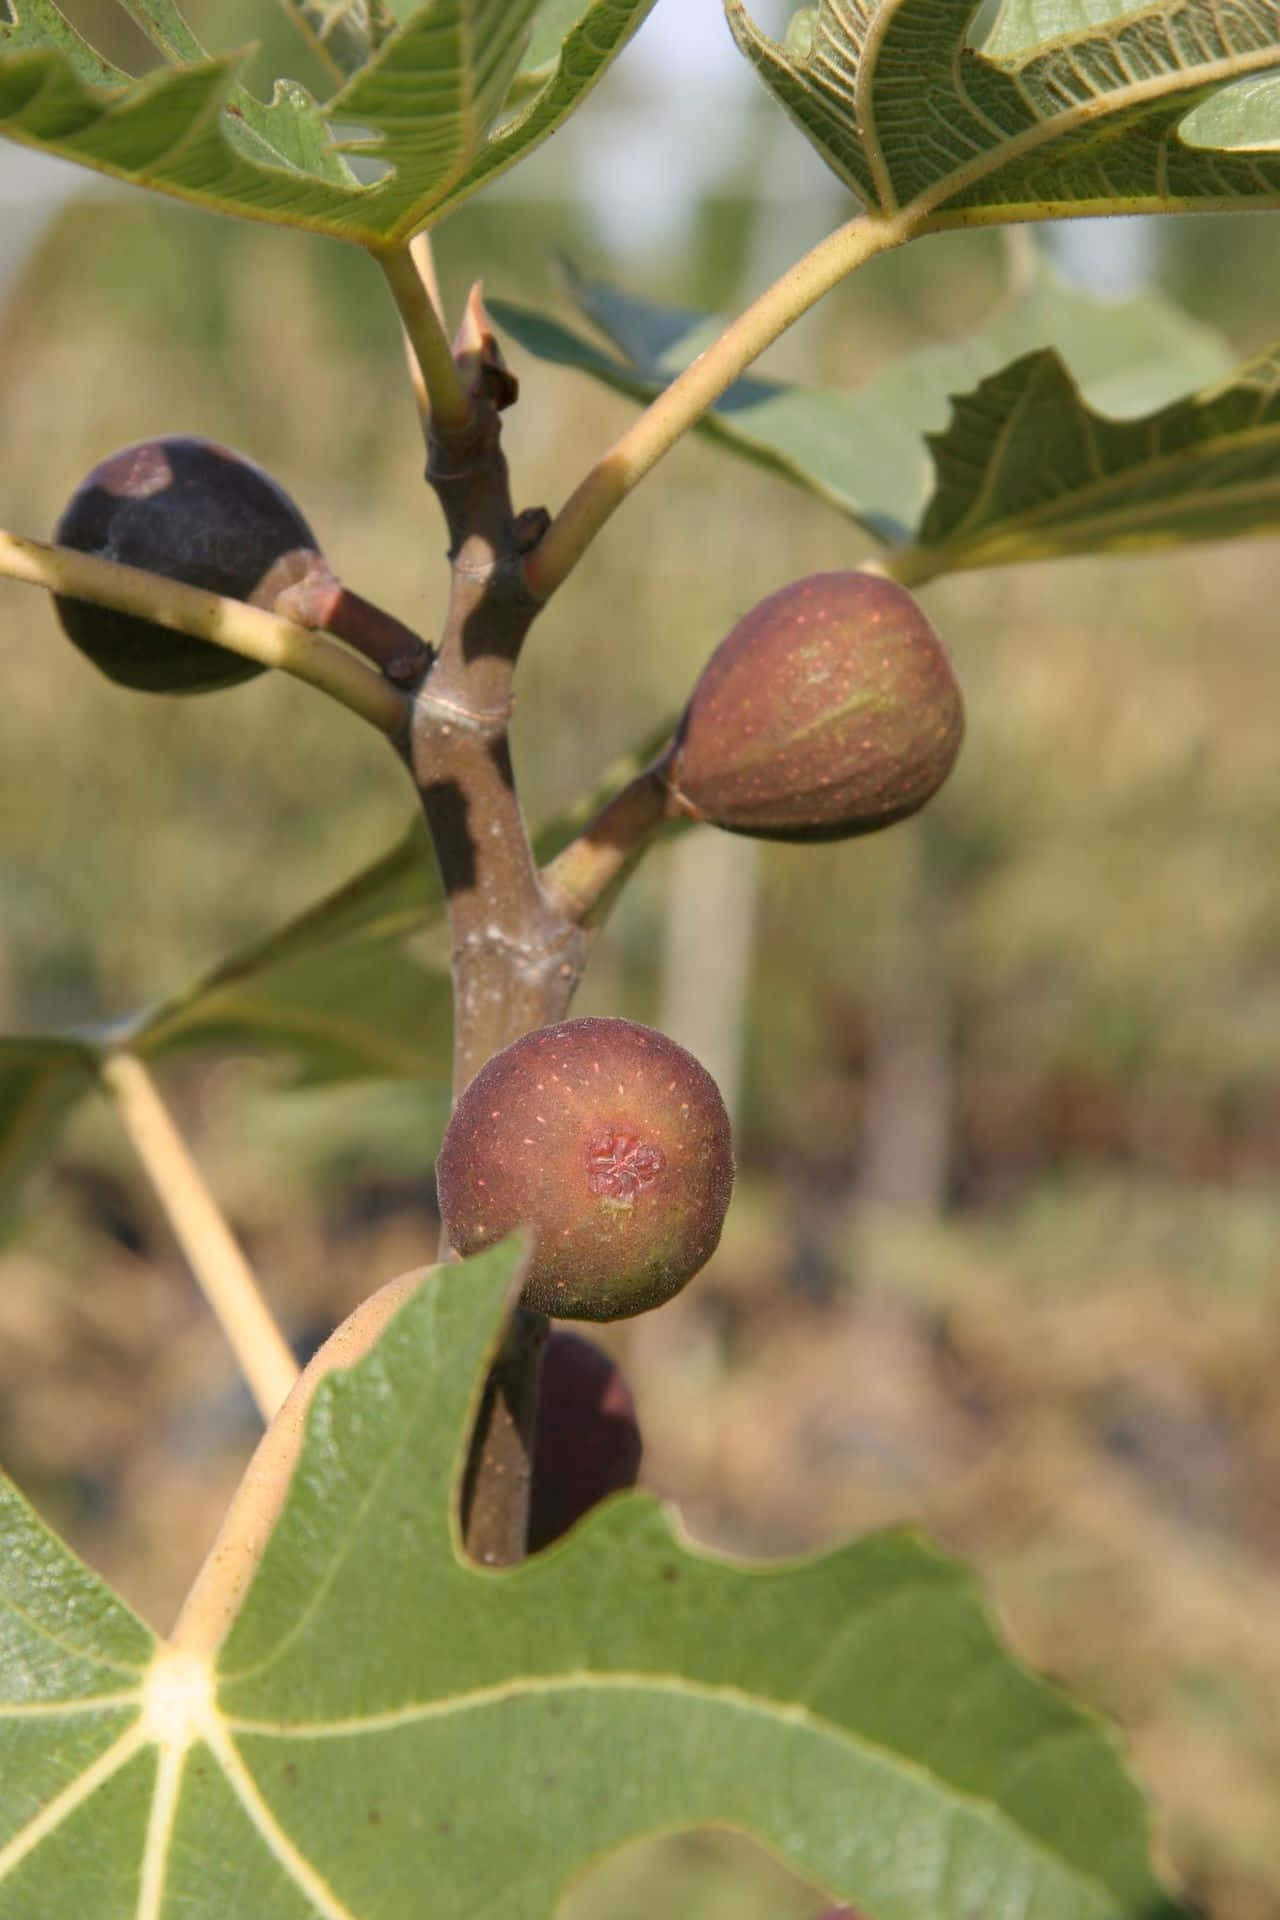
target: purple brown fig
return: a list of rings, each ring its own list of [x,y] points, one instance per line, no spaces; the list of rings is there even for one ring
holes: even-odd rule
[[[870,573],[852,571],[816,574],[781,588],[746,614],[713,653],[690,697],[665,770],[676,809],[730,830],[760,837],[810,841],[842,838],[876,830],[917,811],[939,788],[955,762],[964,729],[962,698],[945,651],[913,597],[897,583]]]
[[[543,1348],[536,1414],[527,1550],[535,1552],[563,1535],[590,1509],[611,1494],[635,1485],[643,1449],[633,1399],[621,1372],[610,1356],[592,1341],[572,1330],[555,1328]]]
[[[313,533],[288,495],[257,465],[226,448],[194,436],[168,436],[126,447],[100,463],[84,478],[56,525],[54,541],[79,551],[146,569],[182,583],[246,601],[254,599],[269,573],[282,585],[319,558]],[[143,618],[59,594],[54,605],[68,638],[114,682],[139,690],[170,693],[198,693],[229,686],[266,670],[261,664],[214,643],[182,634]]]
[[[705,1264],[718,1242],[732,1187],[733,1161],[729,1119],[715,1083],[693,1056],[658,1032],[619,1018],[584,1018],[534,1030],[492,1057],[463,1093],[445,1132],[436,1167],[440,1213],[451,1244],[463,1256],[480,1251],[522,1224],[533,1230],[534,1244],[522,1299],[532,1309],[563,1318],[607,1320],[638,1314],[671,1298]]]

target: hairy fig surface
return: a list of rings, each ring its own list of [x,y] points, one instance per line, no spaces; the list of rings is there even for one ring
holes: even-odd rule
[[[79,485],[53,532],[55,541],[80,551],[142,568],[183,583],[247,601],[285,555],[315,553],[315,537],[290,497],[257,465],[216,443],[195,437],[170,435],[124,448],[97,465]],[[55,596],[55,607],[68,638],[114,682],[143,691],[192,694],[229,686],[266,670],[261,664],[214,643],[182,634],[148,620],[67,596]]]
[[[894,582],[869,573],[852,571],[816,574],[779,589],[744,616],[711,656],[686,706],[667,773],[674,800],[688,814],[734,831],[766,838],[801,840],[837,839],[877,830],[918,810],[942,784],[956,759],[965,726],[960,691],[944,649],[912,595]]]
[[[533,1553],[558,1538],[604,1498],[636,1484],[643,1446],[631,1393],[618,1366],[601,1347],[577,1332],[557,1327],[550,1334],[542,1354],[534,1436],[527,1550]]]
[[[670,1299],[705,1264],[718,1242],[732,1187],[733,1161],[729,1119],[713,1079],[693,1056],[660,1033],[621,1018],[585,1018],[538,1029],[499,1052],[480,1071],[454,1107],[435,1168],[441,1217],[452,1245],[463,1255],[480,1251],[522,1224],[533,1230],[534,1246],[523,1297],[527,1306],[563,1318],[606,1320],[637,1314]]]

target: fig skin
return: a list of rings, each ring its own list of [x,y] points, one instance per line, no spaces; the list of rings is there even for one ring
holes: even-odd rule
[[[55,528],[54,541],[79,551],[146,569],[182,583],[246,601],[285,555],[315,555],[315,536],[290,498],[263,469],[227,448],[194,436],[167,436],[125,447],[94,467],[78,487]],[[138,691],[198,694],[230,686],[265,671],[265,666],[214,643],[181,634],[149,620],[60,594],[53,601],[66,635],[110,680]]]
[[[638,1314],[671,1299],[706,1262],[717,1245],[732,1189],[733,1161],[729,1119],[712,1077],[687,1051],[652,1029],[618,1018],[586,1018],[537,1029],[493,1056],[461,1095],[445,1133],[436,1166],[439,1211],[451,1244],[462,1255],[479,1252],[522,1224],[533,1230],[534,1244],[522,1299],[525,1305],[555,1317],[604,1321]]]
[[[955,763],[965,728],[961,695],[945,651],[912,595],[896,583],[871,573],[851,571],[815,574],[782,588],[749,611],[712,654],[690,697],[665,771],[676,809],[729,830],[764,838],[803,841],[833,840],[878,830],[916,811],[937,791]]]
[[[636,1484],[643,1447],[631,1393],[618,1366],[602,1348],[575,1331],[558,1327],[551,1332],[542,1353],[533,1447],[528,1549],[532,1554],[559,1538],[601,1500]]]

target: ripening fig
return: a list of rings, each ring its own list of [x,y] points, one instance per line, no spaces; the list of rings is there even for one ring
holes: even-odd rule
[[[297,560],[286,572],[302,572],[316,554],[315,537],[292,500],[264,471],[240,455],[202,438],[172,435],[126,447],[97,465],[80,484],[56,525],[54,541],[79,551],[143,568],[189,585],[249,602],[285,557]],[[259,663],[209,641],[187,636],[140,617],[62,595],[54,597],[58,616],[71,641],[114,682],[143,691],[194,693],[230,686],[266,670]]]
[[[902,586],[877,575],[852,571],[816,574],[781,588],[745,615],[713,653],[690,697],[665,770],[676,809],[730,830],[767,838],[798,840],[836,839],[873,831],[915,812],[939,788],[954,764],[963,734],[963,702],[946,653],[915,600]]]
[[[523,1296],[526,1305],[554,1316],[603,1321],[638,1314],[671,1298],[703,1266],[717,1246],[732,1187],[733,1165],[729,1120],[714,1080],[690,1054],[659,1032],[619,1018],[583,1018],[535,1030],[501,1051],[482,1068],[458,1101],[442,1142],[436,1170],[440,1213],[452,1246],[464,1256],[491,1245],[521,1224],[533,1230],[534,1245]]]
[[[635,1485],[643,1448],[632,1396],[620,1369],[605,1350],[579,1333],[558,1327],[551,1332],[542,1353],[534,1433],[527,1549],[533,1553],[563,1535],[573,1524],[607,1496]]]

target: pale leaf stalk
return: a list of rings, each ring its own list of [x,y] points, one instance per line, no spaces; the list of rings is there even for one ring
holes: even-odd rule
[[[431,306],[443,331],[448,332],[429,229],[425,229],[413,237],[408,244],[409,255]],[[402,337],[409,376],[424,434],[429,424],[431,409],[430,400],[414,346],[407,332],[402,327]]]
[[[317,1386],[331,1373],[351,1367],[367,1353],[397,1312],[422,1283],[426,1269],[400,1276],[366,1298],[312,1357],[287,1400],[261,1440],[220,1527],[219,1533],[184,1603],[169,1643],[172,1648],[205,1656],[213,1653],[236,1617],[285,1502],[305,1440],[307,1415]]]
[[[473,406],[459,373],[438,306],[433,270],[424,275],[410,247],[369,249],[383,273],[399,313],[410,358],[411,372],[416,365],[415,392],[424,421],[428,418],[446,435],[466,428]]]
[[[593,467],[557,515],[524,566],[527,586],[539,600],[546,600],[562,584],[611,515],[659,460],[701,417],[759,355],[839,281],[877,255],[903,244],[923,221],[919,207],[888,217],[864,213],[829,235],[792,266],[748,308],[652,402]]]
[[[423,229],[408,242],[408,253],[429,300],[443,328],[447,332],[444,309],[435,260],[433,246],[429,229]]]
[[[0,531],[0,575],[150,620],[293,675],[331,696],[393,739],[404,733],[409,710],[406,699],[374,670],[335,643],[257,607],[118,562]]]
[[[298,1366],[262,1295],[254,1275],[143,1062],[136,1056],[122,1051],[106,1058],[100,1069],[102,1082],[113,1098],[126,1133],[148,1177],[201,1290],[228,1341],[266,1424],[272,1420],[298,1379]]]

